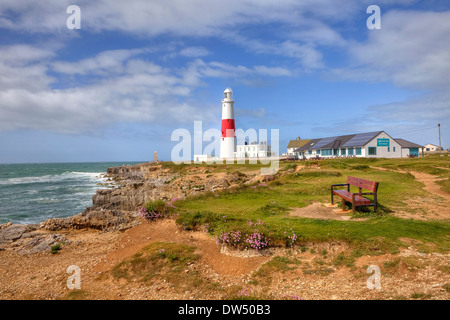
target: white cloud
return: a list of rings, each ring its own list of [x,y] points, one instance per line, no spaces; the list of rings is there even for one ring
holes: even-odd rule
[[[206,56],[210,54],[210,51],[203,47],[189,47],[182,49],[180,52],[181,55],[192,58]]]
[[[443,121],[450,122],[450,108],[448,90],[450,86],[450,41],[448,41],[450,32],[450,11],[439,12],[400,11],[396,10],[382,14],[381,30],[368,30],[368,40],[360,43],[355,42],[347,48],[353,64],[345,68],[331,70],[328,77],[341,80],[379,82],[390,82],[399,87],[409,89],[413,92],[427,92],[421,95],[415,94],[408,100],[381,105],[371,106],[368,110],[368,116],[372,118],[372,122],[380,121],[387,126],[396,124],[399,120],[415,123],[428,124]]]
[[[382,28],[378,30],[368,30],[368,41],[360,43],[354,42],[348,49],[354,65],[346,69],[334,69],[335,74],[354,80],[391,81],[400,86],[418,89],[435,89],[448,87],[450,80],[450,41],[445,41],[450,33],[450,11],[445,12],[390,11],[382,16]]]
[[[91,132],[108,125],[120,122],[175,125],[188,124],[195,120],[214,121],[217,115],[217,109],[200,105],[191,98],[192,92],[208,77],[240,77],[253,76],[268,77],[289,76],[291,71],[277,67],[257,66],[251,67],[239,66],[218,62],[205,62],[199,59],[191,63],[185,68],[181,70],[177,68],[169,69],[138,56],[143,50],[112,50],[100,52],[96,56],[71,62],[48,60],[54,55],[36,50],[34,56],[25,53],[34,51],[32,46],[27,46],[21,55],[18,55],[14,66],[7,65],[13,60],[14,54],[6,54],[0,57],[0,92],[0,130],[11,130],[23,128],[69,133]],[[51,69],[55,78],[80,75],[89,80],[78,84],[75,80],[69,88],[55,89],[51,87],[53,79],[47,75]],[[14,48],[0,47],[0,52],[10,52]],[[45,62],[37,63],[38,58],[46,58]]]
[[[43,49],[34,47],[29,45],[19,44],[20,45],[15,45],[0,47],[0,90],[15,88],[21,88],[26,90],[35,91],[47,88],[53,80],[51,77],[46,74],[48,68],[45,64],[45,61],[47,61],[54,56],[53,52]]]
[[[190,63],[184,74],[189,81],[198,82],[200,78],[208,77],[228,79],[233,78],[253,76],[260,76],[262,77],[267,76],[271,77],[292,76],[293,74],[290,70],[280,67],[270,67],[259,65],[251,67],[240,65],[233,65],[226,63],[214,61],[210,62],[205,62],[200,59],[196,59],[194,62]]]
[[[118,73],[123,72],[123,62],[132,57],[144,51],[140,49],[134,49],[130,50],[109,50],[101,52],[96,57],[88,58],[75,62],[56,61],[52,65],[53,70],[60,73],[85,75],[86,74],[99,74]]]

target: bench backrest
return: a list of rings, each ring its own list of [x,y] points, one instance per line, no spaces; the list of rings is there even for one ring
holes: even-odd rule
[[[377,192],[378,186],[378,182],[374,182],[372,181],[366,180],[359,178],[348,176],[347,179],[347,183],[354,186],[359,188],[362,189],[368,190],[372,192]]]

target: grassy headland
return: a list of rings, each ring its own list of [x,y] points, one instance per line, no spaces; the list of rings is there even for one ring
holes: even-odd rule
[[[443,190],[450,191],[450,157],[431,156],[417,159],[342,159],[281,163],[279,172],[271,182],[249,184],[242,184],[237,187],[217,193],[209,193],[175,202],[176,210],[179,216],[176,222],[188,230],[204,227],[220,241],[234,236],[232,244],[237,247],[249,246],[244,242],[250,234],[258,233],[267,240],[271,246],[291,246],[294,242],[296,246],[302,246],[310,242],[345,242],[361,254],[370,254],[396,253],[405,243],[398,239],[406,238],[419,240],[419,250],[445,252],[449,249],[450,225],[448,220],[428,221],[398,218],[393,215],[394,211],[407,205],[410,199],[421,198],[437,201],[434,196],[423,190],[423,184],[406,171],[422,172],[438,176]],[[367,217],[364,221],[343,221],[303,218],[289,215],[291,208],[302,208],[315,202],[330,203],[330,184],[344,183],[348,175],[379,182],[378,198],[379,210],[374,214],[371,208],[358,210],[356,217]],[[185,170],[206,167],[209,173],[224,172],[250,172],[260,169],[263,165],[184,165],[164,164],[183,174]]]

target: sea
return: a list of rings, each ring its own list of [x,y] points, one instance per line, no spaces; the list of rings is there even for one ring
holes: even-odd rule
[[[0,224],[10,222],[14,224],[31,224],[38,223],[50,218],[63,218],[77,214],[92,205],[92,197],[97,189],[110,187],[105,176],[107,168],[117,166],[138,164],[143,162],[104,162],[82,163],[47,163],[25,164],[0,164]]]

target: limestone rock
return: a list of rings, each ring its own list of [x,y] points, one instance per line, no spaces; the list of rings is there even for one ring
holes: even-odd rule
[[[27,231],[27,227],[24,225],[11,225],[7,227],[0,230],[0,244],[9,243],[14,241],[18,239]]]
[[[121,211],[111,210],[95,207],[90,207],[81,213],[71,217],[65,218],[55,218],[46,220],[40,224],[40,228],[47,230],[54,231],[65,229],[80,229],[89,228],[101,230],[122,230],[131,226],[134,225],[137,219],[137,215],[128,214]]]
[[[48,235],[44,235],[33,238],[25,243],[23,246],[18,249],[18,252],[24,254],[29,254],[45,252],[50,252],[52,246],[58,243],[64,243],[68,244],[70,242],[65,237],[60,234],[52,234]]]

